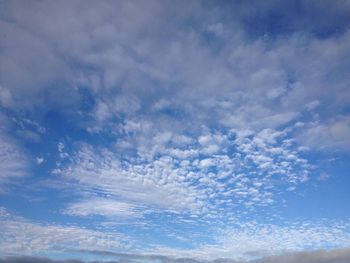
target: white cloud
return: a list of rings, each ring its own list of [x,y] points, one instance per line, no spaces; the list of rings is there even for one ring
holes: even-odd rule
[[[15,141],[0,131],[0,171],[1,169],[0,178],[0,191],[5,189],[2,188],[4,184],[11,183],[15,183],[18,179],[28,175],[29,163],[28,157],[24,154],[21,148],[17,145]]]
[[[141,205],[144,204],[168,210],[177,210],[198,209],[199,202],[196,200],[202,196],[193,189],[186,187],[185,183],[181,180],[181,175],[175,172],[171,158],[165,157],[160,158],[152,163],[130,163],[120,160],[110,151],[103,149],[97,153],[91,146],[85,145],[79,151],[72,159],[71,165],[62,168],[61,173],[65,179],[82,186],[88,191],[94,189],[112,195],[116,198],[121,198],[123,202],[133,201]],[[175,204],[172,200],[178,200]]]
[[[228,228],[217,233],[216,243],[211,245],[204,245],[194,249],[185,250],[162,247],[155,248],[152,252],[156,254],[163,254],[175,257],[184,257],[195,258],[199,260],[215,260],[219,254],[221,258],[228,258],[245,261],[246,260],[258,259],[264,257],[274,255],[282,255],[288,253],[321,249],[326,248],[331,249],[338,248],[345,248],[350,246],[350,225],[346,222],[340,221],[336,222],[318,221],[303,221],[287,222],[283,225],[265,224],[260,224],[254,221],[241,224],[235,228]]]
[[[124,2],[114,3],[90,3],[81,8],[78,3],[60,3],[53,6],[41,2],[29,7],[15,3],[4,6],[12,11],[7,14],[17,23],[2,22],[9,38],[3,40],[5,48],[1,61],[7,63],[2,77],[1,100],[13,108],[31,107],[46,104],[60,104],[65,112],[78,113],[82,124],[91,133],[105,132],[115,134],[124,128],[124,132],[145,133],[144,141],[150,141],[152,137],[157,135],[157,130],[179,134],[190,131],[198,134],[202,126],[258,130],[266,128],[276,129],[293,123],[306,115],[306,124],[312,120],[304,111],[319,110],[321,100],[324,112],[331,108],[337,115],[343,111],[350,94],[347,88],[350,79],[343,72],[347,72],[348,45],[350,40],[350,34],[346,31],[338,37],[318,38],[301,34],[292,34],[285,38],[269,39],[259,38],[247,42],[238,21],[229,26],[212,14],[208,17],[199,14],[195,20],[200,26],[181,29],[180,36],[178,30],[178,19],[188,19],[193,10],[202,10],[202,5],[190,4],[185,12],[184,6],[153,2],[133,4]],[[224,39],[221,47],[203,45],[201,35],[208,31]],[[116,143],[124,149],[130,149],[144,142],[135,139]],[[203,153],[217,153],[221,145],[215,140],[202,149]],[[94,104],[83,111],[77,110],[85,100],[85,90],[91,97]],[[61,89],[47,88],[56,79],[68,84]],[[165,149],[156,146],[149,155],[157,154]],[[152,10],[153,16],[140,11],[141,9]],[[67,93],[71,96],[61,96],[62,100],[56,100],[57,96]],[[136,124],[140,121],[148,123],[148,127]],[[320,125],[327,125],[321,114]],[[71,69],[73,64],[82,66],[75,70]],[[132,16],[132,23],[124,23]],[[117,14],[111,14],[109,10],[116,10]],[[313,142],[309,147],[318,148]],[[140,38],[142,32],[149,32]],[[169,32],[164,38],[162,32]]]
[[[36,157],[36,161],[38,165],[40,165],[46,160],[42,157]]]
[[[231,26],[215,19],[215,15],[195,17],[200,27],[182,28],[180,37],[178,30],[178,19],[186,20],[193,10],[202,10],[202,5],[190,4],[186,12],[181,4],[157,3],[149,2],[136,5],[124,2],[114,3],[90,3],[81,10],[80,5],[66,2],[52,6],[45,3],[37,3],[30,7],[14,3],[9,15],[17,23],[11,24],[2,21],[9,37],[4,39],[6,51],[2,60],[9,63],[3,78],[15,101],[21,102],[28,93],[23,87],[30,83],[32,98],[25,103],[14,103],[13,107],[23,107],[29,104],[42,104],[69,89],[71,96],[63,96],[61,102],[67,111],[76,112],[80,97],[78,85],[86,86],[95,101],[95,107],[83,113],[96,119],[85,123],[91,131],[100,132],[111,127],[111,116],[139,114],[149,116],[153,124],[159,124],[154,119],[161,109],[180,110],[185,113],[186,121],[193,129],[204,123],[225,125],[231,128],[275,128],[296,119],[308,103],[320,101],[330,101],[324,107],[330,106],[338,112],[342,110],[349,95],[346,88],[349,81],[348,77],[340,77],[335,73],[345,71],[348,51],[349,33],[345,32],[342,36],[323,39],[297,34],[267,42],[260,38],[250,42],[246,41],[238,20]],[[208,30],[224,38],[224,43],[220,49],[202,43],[201,35]],[[52,79],[59,79],[70,84],[62,90],[48,89],[46,83]],[[62,53],[72,62],[83,67],[73,72],[70,64],[62,60]],[[152,9],[157,15],[146,14],[139,9]],[[129,16],[134,18],[131,24],[124,23]],[[50,93],[49,100],[42,99],[45,92]],[[169,37],[163,37],[162,32],[169,32]],[[149,32],[143,39],[139,33]],[[109,10],[116,10],[117,14],[111,14]],[[327,92],[331,86],[334,93]],[[89,13],[94,9],[94,17]],[[26,68],[30,68],[32,72],[28,73]],[[305,108],[315,107],[310,104]]]
[[[326,150],[332,149],[333,150],[344,150],[346,151],[350,149],[350,140],[348,135],[350,134],[350,117],[341,117],[332,119],[327,122],[320,123],[318,122],[309,125],[303,130],[299,133],[298,140],[304,145],[313,149]]]
[[[314,221],[304,221],[285,222],[281,225],[271,224],[261,224],[255,221],[237,224],[218,231],[213,244],[202,244],[190,249],[179,249],[161,246],[152,246],[142,251],[142,255],[156,255],[177,258],[190,258],[200,260],[212,260],[217,259],[219,254],[221,258],[228,258],[245,260],[259,258],[274,255],[283,255],[290,253],[320,249],[325,248],[330,249],[350,247],[350,227],[347,221],[330,221],[326,220]],[[2,233],[0,240],[0,251],[3,255],[20,253],[29,255],[44,252],[62,253],[74,250],[79,251],[105,251],[112,256],[113,252],[117,253],[134,245],[132,240],[123,234],[109,229],[108,233],[72,225],[44,224],[28,220],[22,217],[11,214],[8,210],[0,208],[0,222]]]
[[[79,142],[59,143],[56,173],[59,187],[77,194],[76,200],[71,200],[64,211],[69,215],[141,218],[140,206],[149,213],[162,211],[213,219],[221,218],[230,221],[259,206],[271,206],[281,193],[298,189],[299,184],[307,182],[312,167],[300,152],[306,149],[336,149],[349,150],[349,116],[334,117],[347,111],[350,97],[348,66],[350,31],[346,28],[336,36],[317,37],[302,28],[297,32],[280,37],[267,36],[257,37],[247,36],[240,19],[256,9],[207,12],[199,2],[188,4],[152,1],[133,3],[129,1],[109,2],[89,2],[71,1],[50,3],[43,1],[28,4],[14,1],[4,3],[0,26],[6,38],[1,38],[0,70],[0,105],[8,110],[43,116],[52,109],[69,118],[70,128],[59,131],[61,138],[68,138],[66,131],[85,129],[91,133],[91,137],[99,135],[108,146],[100,147]],[[28,163],[19,146],[6,136],[0,138],[1,184],[25,176]],[[259,241],[266,235],[269,246],[279,246],[278,236],[291,246],[296,245],[286,235],[305,243],[300,229],[293,231],[271,227],[262,230],[257,227],[250,232],[231,232],[241,238],[231,242],[244,244],[254,249],[267,246]],[[22,131],[17,134],[36,141],[47,130],[29,119],[16,121],[19,127],[31,127],[32,131]],[[49,226],[52,235],[63,230]],[[227,13],[234,20],[232,24],[224,20]],[[341,8],[335,5],[331,9],[337,15]],[[258,4],[264,11],[269,4]],[[35,160],[40,164],[44,160],[39,157]],[[40,225],[38,233],[44,231]]]
[[[104,232],[68,225],[67,226],[54,224],[43,224],[30,221],[18,216],[11,214],[5,209],[1,207],[0,212],[1,238],[0,239],[0,252],[3,254],[33,254],[50,251],[54,252],[65,251],[75,249],[107,249],[114,250],[125,246],[128,242],[128,238],[119,233],[115,232],[104,233]]]
[[[134,217],[138,217],[142,216],[142,209],[136,205],[131,203],[122,202],[114,200],[103,198],[93,198],[70,204],[63,212],[63,213],[71,215],[79,216],[83,216],[100,215],[108,217],[127,217],[129,218]]]
[[[155,133],[152,140],[147,141],[147,136],[142,139],[142,133],[130,134],[126,137],[127,141],[135,135],[142,144],[137,144],[131,153],[120,148],[115,150],[84,144],[79,147],[75,152],[65,153],[55,172],[61,180],[68,182],[70,186],[79,190],[82,200],[72,204],[68,210],[70,214],[82,215],[97,214],[105,216],[110,216],[118,211],[118,204],[126,204],[131,205],[130,209],[121,210],[120,215],[124,212],[126,216],[134,217],[138,206],[144,207],[151,212],[169,211],[181,214],[188,214],[212,217],[222,216],[230,211],[221,210],[220,205],[239,205],[253,208],[257,206],[272,204],[278,193],[294,188],[308,180],[308,176],[311,165],[304,159],[300,157],[295,144],[292,140],[288,139],[288,132],[271,129],[265,129],[257,133],[250,131],[236,131],[224,133],[212,132],[206,129],[205,134],[189,139],[185,136],[171,132],[163,132]],[[88,204],[95,200],[94,191],[106,196],[100,207],[93,208]],[[214,153],[208,150],[212,145],[218,145]],[[173,138],[187,138],[180,140],[176,139],[173,143]],[[111,209],[115,202],[115,210]]]

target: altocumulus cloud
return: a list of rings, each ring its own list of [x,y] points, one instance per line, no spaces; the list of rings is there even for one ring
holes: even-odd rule
[[[109,251],[121,262],[185,262],[221,258],[249,260],[253,262],[304,262],[328,262],[346,260],[348,250],[330,250],[350,247],[348,173],[350,142],[349,87],[350,1],[166,1],[83,1],[77,0],[47,1],[0,1],[0,253],[5,256],[16,255],[48,255],[56,253],[68,258],[68,249],[87,250],[96,249]],[[5,258],[9,260],[49,261],[37,258]],[[117,256],[115,252],[131,253]]]

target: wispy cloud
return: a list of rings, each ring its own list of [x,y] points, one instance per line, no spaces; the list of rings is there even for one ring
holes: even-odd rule
[[[9,184],[14,183],[21,178],[29,174],[29,159],[20,147],[18,146],[16,141],[1,131],[0,132],[0,171],[1,169],[0,178],[0,192],[5,191],[4,184]]]
[[[73,203],[66,209],[63,212],[63,213],[76,216],[85,216],[100,215],[108,217],[123,217],[123,216],[128,218],[133,217],[138,217],[142,215],[143,211],[134,204],[130,203],[117,201],[112,199],[102,198],[95,198],[93,199],[87,199],[79,202]]]
[[[96,249],[98,246],[101,250],[107,247],[111,249],[117,249],[126,245],[128,241],[125,235],[116,232],[110,233],[104,233],[96,230],[92,230],[72,225],[64,225],[34,222],[12,214],[5,209],[1,207],[0,214],[1,235],[0,242],[0,250],[3,255],[18,254],[30,254],[48,251],[57,252],[71,249],[73,247],[83,249]]]
[[[103,262],[116,263],[126,262],[133,263],[147,262],[154,261],[164,263],[236,263],[275,263],[279,262],[292,263],[347,263],[350,259],[350,254],[349,249],[345,249],[341,250],[322,250],[309,252],[295,253],[290,253],[272,257],[268,257],[257,260],[247,261],[242,260],[222,259],[219,258],[213,261],[199,260],[188,258],[174,258],[157,255],[144,255],[122,254],[114,254],[115,257],[119,258],[118,260],[102,261],[86,261],[84,262],[99,263]],[[55,260],[47,258],[29,257],[9,257],[0,259],[0,263],[32,263],[36,262],[41,263],[82,263],[85,261],[75,260]],[[105,254],[111,256],[113,254],[100,252],[96,251],[96,254]]]
[[[302,131],[298,138],[302,144],[314,149],[327,150],[331,149],[335,149],[343,151],[347,151],[350,147],[350,143],[348,139],[348,135],[350,131],[350,118],[343,116],[339,116],[332,119],[327,122],[321,122],[317,121],[308,125],[306,125],[305,130]]]

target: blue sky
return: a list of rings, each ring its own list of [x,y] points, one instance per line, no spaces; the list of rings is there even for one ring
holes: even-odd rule
[[[184,258],[203,261],[223,258],[250,261],[282,256],[289,253],[339,253],[350,248],[350,194],[349,190],[350,135],[350,1],[77,1],[0,1],[0,256],[35,256],[59,259],[74,258],[82,260],[128,260],[132,262],[171,262],[166,260]]]

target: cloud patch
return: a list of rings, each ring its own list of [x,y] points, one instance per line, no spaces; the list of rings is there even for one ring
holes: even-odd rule
[[[107,247],[115,249],[124,246],[128,239],[123,235],[119,233],[105,233],[95,230],[91,230],[84,228],[71,225],[45,224],[34,222],[13,214],[4,208],[1,207],[0,212],[0,223],[1,229],[0,248],[0,252],[5,255],[8,254],[16,254],[20,251],[24,254],[40,253],[46,251],[52,251],[57,252],[66,250],[74,247],[84,249],[93,249],[97,247],[104,249]]]
[[[135,263],[148,262],[171,263],[278,263],[282,262],[287,263],[347,263],[350,259],[350,249],[344,249],[342,250],[324,250],[296,253],[291,253],[283,254],[278,256],[262,258],[257,260],[246,261],[242,260],[225,259],[219,258],[212,261],[191,259],[192,258],[174,258],[158,255],[144,255],[122,254],[114,254],[115,257],[121,258],[117,260],[101,261],[94,261],[66,260],[55,260],[47,258],[31,257],[9,257],[0,259],[0,263],[103,263],[101,262],[110,263]],[[104,253],[95,251],[98,254],[103,255]],[[110,253],[106,253],[110,256]]]

